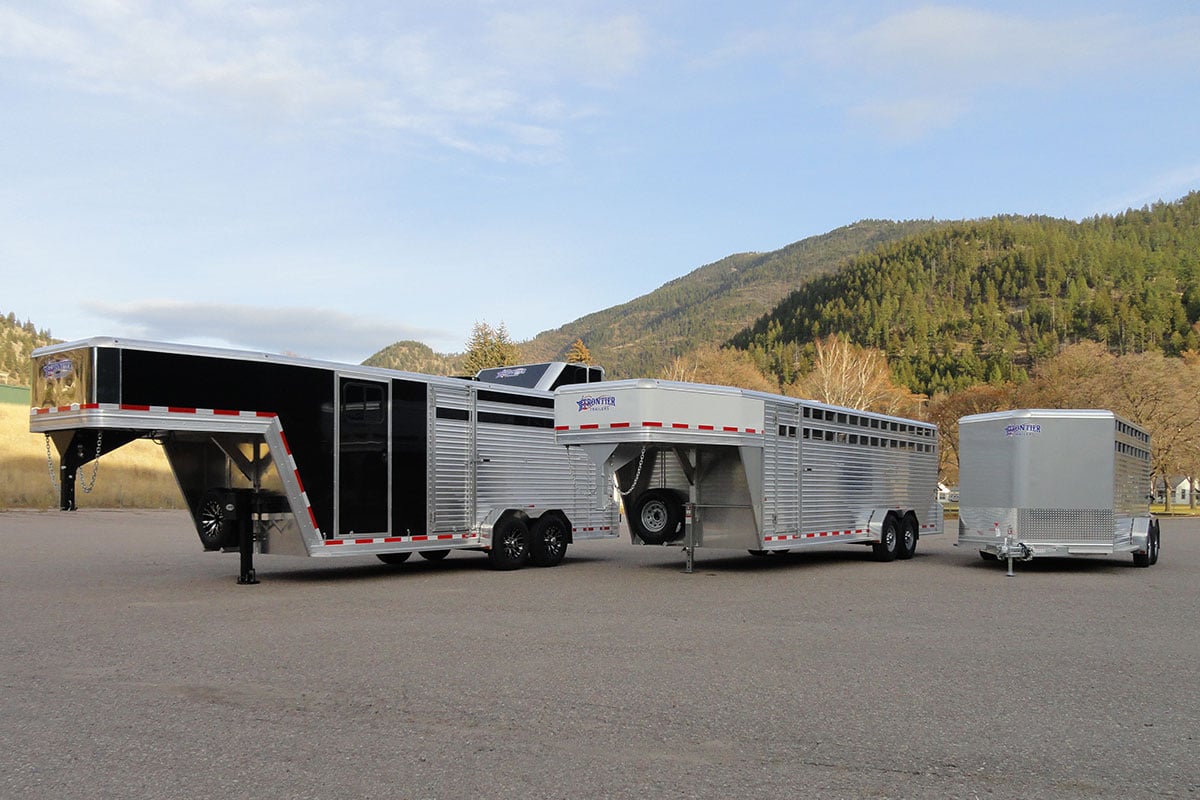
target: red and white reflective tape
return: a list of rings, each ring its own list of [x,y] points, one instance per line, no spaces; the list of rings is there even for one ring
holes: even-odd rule
[[[764,536],[764,542],[793,541],[805,539],[822,538],[855,535],[862,535],[869,532],[865,529],[856,529],[855,530],[829,531],[768,536]]]
[[[478,533],[468,532],[464,533],[404,536],[334,539],[322,542],[326,546],[386,544],[396,544],[422,542],[453,541],[471,540],[480,538]]]
[[[245,418],[273,418],[278,415],[273,412],[199,408],[121,403],[75,403],[68,405],[31,409],[31,416],[61,413],[67,413],[85,410],[162,413]]]
[[[571,530],[574,532],[586,532],[609,531],[613,529],[611,526],[596,526],[592,527],[575,527]]]
[[[322,535],[288,441],[276,412],[216,409],[176,406],[163,406],[125,403],[77,403],[56,407],[31,409],[31,416],[46,414],[67,413],[84,410],[99,410],[107,412],[126,412],[171,414],[264,420],[270,420],[278,433],[287,458],[287,466],[295,480],[297,490],[304,503],[312,528],[319,539]]]
[[[622,422],[611,422],[605,426],[599,423],[582,424],[573,429],[583,431],[639,428],[656,429],[691,430],[695,431],[757,434],[763,431],[753,428],[742,428],[734,426],[721,426],[705,424],[677,423],[668,424],[658,421],[644,421],[640,423]],[[555,431],[572,431],[572,426],[571,425],[555,426]]]
[[[292,450],[280,423],[276,417],[275,426],[282,446],[287,457],[287,465],[290,469],[296,483],[296,488],[305,506],[310,522],[317,537],[320,538],[322,535],[312,507],[296,464]]]

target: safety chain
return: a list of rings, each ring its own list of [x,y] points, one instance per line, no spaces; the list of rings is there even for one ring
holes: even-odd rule
[[[56,492],[59,491],[59,485],[54,468],[53,459],[51,451],[51,438],[48,432],[45,436],[45,441],[47,460],[47,467],[52,487]]]
[[[94,488],[98,474],[99,461],[102,449],[102,430],[97,430],[97,438],[95,456],[93,460],[93,468],[90,478],[81,483],[80,487],[86,493],[91,493]],[[48,472],[53,489],[59,492],[60,485],[55,472],[49,434],[45,434],[45,440]]]
[[[638,465],[632,484],[628,490],[622,490],[617,482],[616,486],[621,496],[627,496],[635,490],[638,484],[644,461],[645,455],[647,450],[647,446],[643,445],[639,458]]]

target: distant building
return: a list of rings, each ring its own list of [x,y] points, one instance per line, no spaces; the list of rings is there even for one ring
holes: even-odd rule
[[[1162,479],[1155,479],[1154,495],[1157,502],[1165,502],[1168,486],[1171,495],[1170,502],[1174,505],[1191,504],[1192,500],[1200,490],[1200,479],[1192,479],[1186,476],[1170,476],[1165,486]]]

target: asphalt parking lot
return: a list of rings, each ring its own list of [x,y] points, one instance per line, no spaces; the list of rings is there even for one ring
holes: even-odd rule
[[[1162,558],[1152,569],[1134,569],[1131,559],[1045,560],[1018,565],[1016,577],[953,546],[953,533],[923,540],[912,562],[874,563],[868,549],[854,547],[759,559],[737,552],[700,550],[688,576],[679,549],[633,547],[625,541],[576,544],[560,567],[495,573],[477,552],[389,567],[368,558],[329,560],[259,557],[257,586],[239,586],[237,555],[202,553],[187,517],[178,511],[0,512],[0,796],[11,798],[564,798],[1200,798],[1200,520],[1164,520]]]

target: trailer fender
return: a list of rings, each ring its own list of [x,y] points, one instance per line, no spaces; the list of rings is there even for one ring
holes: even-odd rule
[[[489,541],[485,546],[491,566],[498,570],[514,570],[525,566],[530,561],[530,532],[528,516],[520,511],[511,511],[502,515],[490,529]]]
[[[1133,522],[1132,543],[1134,547],[1133,558],[1134,565],[1138,567],[1148,567],[1157,563],[1161,544],[1158,520],[1150,517],[1138,517]]]
[[[892,561],[896,559],[900,551],[903,526],[899,514],[891,509],[876,509],[872,513],[868,528],[872,537],[872,549],[876,561]]]
[[[1132,520],[1131,535],[1131,543],[1135,551],[1143,553],[1148,552],[1152,525],[1152,519],[1149,517],[1137,517]]]

